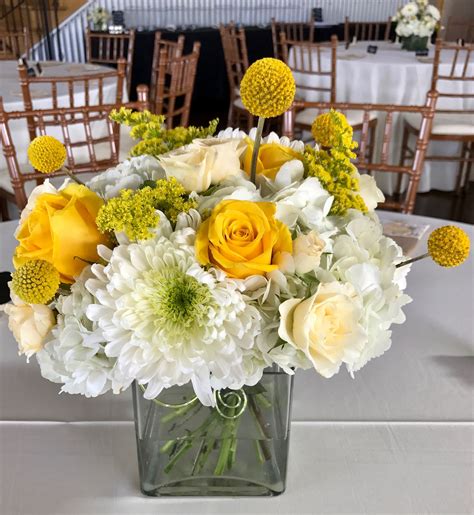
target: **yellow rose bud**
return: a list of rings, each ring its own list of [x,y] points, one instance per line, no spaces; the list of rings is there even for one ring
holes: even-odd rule
[[[283,223],[275,219],[276,206],[269,202],[254,202],[234,200],[224,200],[214,208],[210,217],[199,228],[195,244],[197,259],[203,265],[212,265],[224,271],[229,277],[240,278],[245,278],[252,275],[263,275],[268,272],[278,269],[277,259],[280,252],[292,253],[292,243],[290,231]]]
[[[31,260],[45,260],[52,264],[57,270],[63,283],[73,283],[75,278],[89,262],[94,262],[98,260],[97,245],[107,243],[107,237],[100,233],[96,225],[96,216],[103,202],[96,194],[84,186],[76,184],[69,184],[66,188],[56,193],[44,193],[38,196],[32,210],[23,221],[16,235],[19,244],[17,248],[13,260],[16,268]]]
[[[288,147],[275,143],[267,143],[260,146],[258,154],[256,170],[257,175],[261,174],[273,180],[280,169],[286,162],[297,159],[301,161],[303,159],[303,155]],[[247,138],[247,149],[243,158],[243,166],[246,173],[250,176],[252,154],[254,145],[254,142],[249,138]]]

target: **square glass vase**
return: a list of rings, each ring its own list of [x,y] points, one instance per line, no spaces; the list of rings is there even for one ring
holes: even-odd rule
[[[276,496],[285,491],[289,441],[293,377],[275,367],[265,371],[259,383],[254,386],[245,386],[239,390],[222,390],[215,395],[216,407],[203,406],[196,397],[190,384],[164,390],[156,399],[148,400],[143,397],[143,388],[135,382],[133,390],[136,435],[141,492],[149,496]]]
[[[425,51],[428,47],[428,37],[411,36],[407,37],[403,37],[401,40],[401,48],[408,51]]]

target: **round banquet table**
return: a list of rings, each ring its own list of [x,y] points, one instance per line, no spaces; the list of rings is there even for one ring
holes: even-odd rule
[[[20,111],[24,110],[23,98],[20,86],[17,61],[0,61],[0,96],[3,97],[5,111]],[[53,61],[41,62],[44,77],[65,77],[111,71],[110,68],[93,64],[75,63],[64,63]],[[9,126],[15,146],[20,167],[23,171],[31,169],[27,161],[26,152],[29,142],[26,120],[22,119],[9,122]],[[51,88],[50,84],[32,84],[31,89],[33,109],[52,109]],[[110,78],[104,80],[103,91],[103,103],[114,103],[116,98],[116,80]],[[3,152],[0,155],[0,185],[11,191],[10,181]],[[84,82],[77,81],[74,85],[74,102],[75,106],[85,105]],[[58,89],[58,107],[70,106],[69,95],[66,84],[59,84]],[[121,133],[121,160],[125,158],[133,143],[128,136],[128,130],[124,129]],[[90,85],[89,102],[91,106],[99,103],[99,92],[97,83],[91,80]],[[79,140],[84,140],[84,131],[81,125],[77,124],[70,127],[70,136],[72,141]],[[95,136],[99,138],[108,134],[106,124],[102,122],[95,122],[93,128]],[[78,162],[88,160],[88,150],[84,147],[74,154]],[[108,157],[110,150],[108,144],[101,144],[96,150],[107,154],[100,154],[102,159]],[[60,128],[50,127],[47,133],[62,140],[63,136]],[[27,184],[27,194],[35,184]],[[124,103],[128,99],[125,87],[124,89]]]
[[[337,49],[336,98],[338,102],[393,104],[397,105],[423,105],[426,100],[426,94],[430,90],[434,47],[430,47],[428,57],[417,57],[414,52],[403,51],[398,43],[380,41],[354,43],[347,50],[342,45]],[[458,164],[447,162],[426,162],[418,191],[425,192],[434,189],[449,191],[455,188]],[[390,154],[394,163],[398,163],[402,136],[402,116],[394,116],[393,133]],[[452,155],[458,157],[460,153],[460,144],[448,142],[431,142],[428,149],[429,155]],[[474,109],[474,99],[452,99],[442,98],[438,103],[438,108],[463,109]],[[396,183],[396,175],[385,173],[375,173],[376,179],[379,186],[386,194],[392,194]],[[309,74],[295,74],[298,83],[314,87],[329,85],[328,78]],[[474,93],[474,87],[471,81],[458,82],[454,85],[445,81],[439,87],[446,92],[448,87],[451,93]],[[318,92],[302,89],[296,93],[305,101],[318,101],[322,100]],[[448,52],[443,52],[440,67],[441,74],[449,70],[452,62]],[[328,50],[321,53],[321,66],[324,71],[330,68],[330,55]],[[467,76],[474,76],[474,55],[471,54]],[[378,49],[374,55],[366,52],[369,45],[377,45]],[[377,134],[377,141],[380,148],[382,124],[379,124],[380,130]],[[290,49],[289,64],[295,57]],[[316,56],[312,55],[313,65],[316,69]],[[463,64],[458,64],[460,71]]]
[[[409,275],[407,291],[414,301],[405,307],[407,323],[393,326],[393,347],[383,356],[371,362],[352,378],[343,372],[328,381],[312,371],[298,372],[295,381],[287,489],[286,493],[275,499],[175,498],[149,499],[139,493],[131,395],[129,391],[119,396],[109,394],[93,399],[58,393],[60,387],[41,378],[35,358],[27,365],[25,358],[17,356],[16,343],[8,330],[6,316],[0,316],[0,513],[11,515],[121,514],[184,513],[197,514],[258,513],[281,514],[347,513],[355,514],[472,513],[473,437],[473,300],[474,260],[471,252],[470,259],[458,268],[445,270],[426,260],[416,263]],[[11,257],[15,244],[13,233],[17,222],[0,223],[0,270],[11,270]],[[433,229],[447,223],[441,220],[381,212],[381,218],[429,225]],[[426,249],[426,235],[410,254],[417,255]],[[459,224],[473,237],[474,226]]]

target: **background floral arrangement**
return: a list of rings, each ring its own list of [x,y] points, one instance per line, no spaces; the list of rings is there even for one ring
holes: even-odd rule
[[[393,18],[397,23],[396,30],[396,34],[403,38],[413,36],[417,36],[423,38],[431,36],[435,30],[440,20],[440,12],[436,7],[428,3],[428,0],[416,0],[401,7]]]
[[[391,325],[406,320],[401,308],[411,300],[404,292],[409,268],[397,243],[382,234],[382,227],[374,211],[383,196],[371,176],[360,176],[352,162],[354,147],[351,128],[342,114],[333,111],[318,116],[311,127],[316,146],[271,134],[261,140],[262,119],[282,113],[293,102],[294,84],[290,70],[272,58],[249,67],[242,90],[243,103],[261,120],[249,134],[229,128],[213,137],[217,121],[204,128],[163,130],[161,117],[121,110],[112,114],[112,119],[131,125],[134,137],[141,139],[130,159],[82,184],[73,175],[58,190],[47,180],[33,191],[19,221],[11,287],[13,303],[5,307],[20,350],[29,358],[36,353],[43,377],[62,385],[62,391],[93,397],[111,390],[118,394],[136,380],[143,388],[146,399],[156,398],[164,388],[191,383],[202,405],[214,406],[216,392],[257,384],[265,368],[275,364],[291,375],[298,368],[313,368],[327,379],[344,367],[352,375],[391,347]],[[454,266],[466,259],[470,240],[460,229],[447,227],[432,234],[427,252],[442,266]],[[67,156],[61,143],[48,136],[40,136],[30,145],[29,158],[35,169],[48,173],[61,168]],[[260,88],[263,75],[271,78],[265,89]]]

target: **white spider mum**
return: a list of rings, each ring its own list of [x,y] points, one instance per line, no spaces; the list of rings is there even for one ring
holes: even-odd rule
[[[95,397],[104,393],[111,388],[112,371],[115,361],[105,355],[102,332],[98,325],[87,318],[86,313],[87,307],[95,302],[95,298],[85,289],[85,282],[93,276],[90,267],[85,267],[75,283],[71,287],[71,294],[67,296],[60,296],[56,303],[58,314],[57,324],[52,331],[52,337],[37,354],[37,358],[43,377],[57,383],[63,383],[61,391],[73,394],[82,394],[88,397]]]
[[[154,398],[165,388],[192,382],[196,394],[204,405],[213,404],[213,391],[224,388],[239,389],[245,384],[255,384],[261,378],[265,364],[260,352],[255,347],[255,337],[260,331],[260,316],[258,310],[247,303],[247,299],[240,291],[243,285],[237,281],[228,280],[222,272],[215,270],[205,271],[196,261],[194,248],[195,230],[191,227],[185,227],[187,218],[182,216],[178,221],[177,229],[174,233],[166,220],[162,221],[156,237],[138,244],[119,245],[113,252],[102,246],[100,255],[109,263],[105,266],[94,264],[93,269],[96,278],[88,281],[87,288],[99,299],[100,305],[90,305],[87,315],[101,327],[107,343],[105,349],[106,354],[117,359],[117,382],[113,389],[127,387],[134,379],[147,386],[145,398]]]

